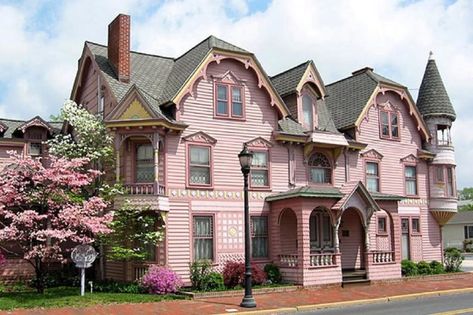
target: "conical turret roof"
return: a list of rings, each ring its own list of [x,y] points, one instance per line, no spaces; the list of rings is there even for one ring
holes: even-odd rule
[[[419,91],[417,102],[417,106],[424,118],[431,116],[446,116],[452,119],[453,122],[456,118],[456,115],[442,80],[434,59],[431,52]]]

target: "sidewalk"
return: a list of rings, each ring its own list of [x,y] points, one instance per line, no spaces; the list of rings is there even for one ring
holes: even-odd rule
[[[50,314],[57,315],[88,314],[107,315],[112,314],[127,315],[138,314],[142,315],[151,314],[171,314],[175,315],[186,314],[194,314],[203,315],[207,314],[230,313],[240,311],[273,310],[275,314],[278,308],[282,313],[284,308],[291,308],[295,312],[295,307],[307,305],[314,309],[316,304],[337,303],[360,300],[380,299],[388,297],[401,298],[416,298],[418,293],[470,288],[473,293],[473,273],[466,273],[445,278],[431,279],[421,278],[388,283],[379,283],[366,286],[357,286],[344,288],[338,287],[303,289],[290,292],[254,295],[258,306],[256,309],[243,309],[238,306],[242,297],[209,298],[200,300],[168,301],[158,303],[102,305],[93,307],[81,308],[41,309],[19,310],[8,312],[0,312],[0,314],[11,314],[15,315],[26,314]],[[451,294],[451,292],[440,292],[440,294]],[[274,313],[270,311],[265,313]]]

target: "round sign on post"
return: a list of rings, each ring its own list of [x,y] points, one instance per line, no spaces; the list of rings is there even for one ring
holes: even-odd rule
[[[85,268],[91,267],[96,258],[98,254],[92,246],[83,244],[84,245],[77,245],[73,250],[71,254],[71,260],[75,263],[76,267],[81,269],[81,296],[85,295]]]

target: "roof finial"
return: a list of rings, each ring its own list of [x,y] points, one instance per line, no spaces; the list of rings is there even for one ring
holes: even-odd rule
[[[434,60],[433,54],[434,55],[432,51],[429,52],[429,56],[428,60]]]

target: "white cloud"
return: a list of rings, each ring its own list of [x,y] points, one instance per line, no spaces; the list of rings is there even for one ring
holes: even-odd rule
[[[69,95],[84,40],[106,43],[107,25],[119,12],[132,14],[132,42],[135,50],[177,57],[211,34],[254,52],[269,74],[274,74],[312,58],[326,83],[348,76],[354,70],[369,65],[379,73],[407,85],[416,96],[430,49],[434,51],[438,66],[458,117],[453,128],[459,167],[459,186],[473,186],[473,168],[468,167],[473,155],[473,136],[470,131],[473,120],[471,85],[473,81],[473,1],[460,0],[448,5],[441,0],[405,1],[388,0],[382,1],[319,1],[301,0],[291,1],[275,0],[262,12],[250,12],[251,0],[198,0],[168,1],[157,4],[153,0],[103,1],[66,1],[47,16],[52,20],[40,23],[43,28],[33,28],[43,9],[42,2],[32,0],[9,6],[0,4],[0,37],[7,44],[0,47],[0,115],[27,118],[37,113],[43,116],[56,113],[63,101]]]

